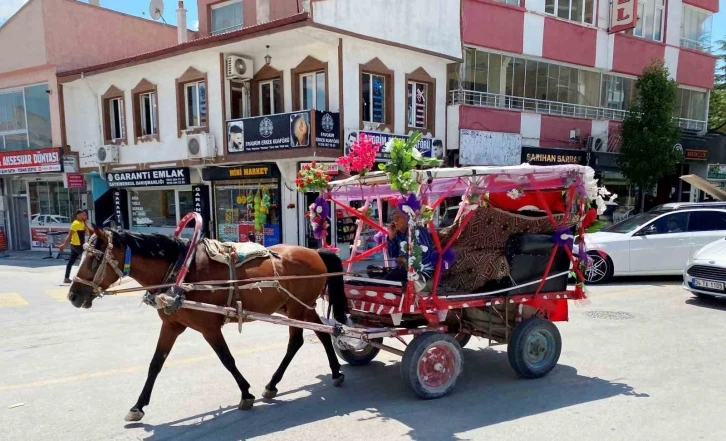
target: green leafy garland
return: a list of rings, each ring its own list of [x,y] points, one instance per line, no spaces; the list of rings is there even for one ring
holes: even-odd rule
[[[422,137],[421,132],[414,132],[406,139],[398,138],[394,138],[383,148],[390,153],[390,161],[385,164],[379,164],[379,169],[386,172],[391,182],[391,188],[398,191],[404,195],[417,192],[419,188],[420,184],[412,178],[412,170],[424,167],[435,167],[441,165],[443,161],[436,159],[423,157],[421,153],[416,147]]]

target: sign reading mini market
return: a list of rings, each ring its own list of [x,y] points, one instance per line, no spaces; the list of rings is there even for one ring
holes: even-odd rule
[[[189,168],[183,167],[178,168],[173,168],[129,171],[108,173],[105,177],[110,188],[131,187],[171,186],[174,185],[191,185]]]

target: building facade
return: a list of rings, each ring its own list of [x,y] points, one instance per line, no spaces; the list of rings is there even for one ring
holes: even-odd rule
[[[634,81],[653,59],[664,60],[672,78],[679,82],[678,103],[675,114],[684,132],[706,132],[709,90],[713,88],[715,58],[710,52],[712,15],[718,11],[717,0],[633,0],[614,2],[591,0],[463,0],[462,26],[464,62],[450,65],[448,81],[447,140],[450,162],[460,164],[516,164],[534,159],[539,163],[576,162],[587,163],[599,171],[606,185],[620,194],[627,194],[627,184],[618,170],[619,128],[635,92]]]
[[[300,168],[313,161],[326,162],[333,177],[338,170],[334,162],[344,151],[344,144],[365,132],[382,140],[420,130],[429,153],[442,155],[446,121],[447,65],[461,61],[460,6],[449,0],[410,0],[392,9],[386,0],[362,2],[354,0],[251,0],[212,2],[199,0],[200,37],[171,47],[61,74],[68,141],[92,187],[97,223],[115,223],[136,231],[170,232],[184,214],[193,209],[203,215],[208,236],[228,241],[256,240],[270,246],[278,242],[311,244],[305,212],[315,195],[298,195],[294,181]],[[336,227],[332,227],[332,240],[338,240]]]
[[[47,249],[48,245],[63,240],[75,210],[92,207],[88,199],[88,188],[79,172],[78,158],[68,147],[62,105],[62,92],[56,73],[174,44],[176,40],[176,28],[119,13],[95,5],[72,0],[28,0],[23,7],[0,27],[0,135],[0,249]]]

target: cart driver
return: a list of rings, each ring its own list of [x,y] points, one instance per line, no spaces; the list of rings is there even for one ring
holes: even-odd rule
[[[402,243],[408,242],[408,221],[407,216],[398,209],[394,209],[392,217],[392,221],[389,226],[389,234],[387,238],[387,250],[389,259],[395,260],[396,266],[392,268],[375,268],[376,271],[371,271],[373,267],[368,267],[370,276],[386,280],[404,282],[407,280],[407,253],[402,250]],[[429,279],[433,273],[433,265],[432,258],[435,248],[430,233],[426,227],[418,226],[414,229],[415,239],[422,248],[422,264],[423,270],[421,274],[425,279]],[[375,272],[379,272],[376,276]]]

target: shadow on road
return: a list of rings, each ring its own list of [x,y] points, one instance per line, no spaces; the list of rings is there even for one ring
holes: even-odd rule
[[[614,277],[610,283],[595,286],[618,286],[622,285],[633,286],[673,286],[682,283],[683,279],[682,276],[639,276],[637,277]]]
[[[377,361],[363,367],[344,366],[347,383],[341,388],[332,388],[329,375],[318,375],[319,382],[296,390],[288,391],[281,390],[278,400],[268,401],[258,399],[253,410],[242,412],[231,406],[160,425],[130,424],[126,428],[143,427],[148,433],[147,440],[195,440],[206,439],[218,441],[246,439],[284,431],[293,427],[314,423],[353,413],[360,414],[359,421],[375,420],[397,422],[409,428],[408,436],[417,441],[437,441],[460,440],[457,434],[507,421],[622,395],[634,397],[646,397],[650,395],[637,393],[627,384],[578,375],[575,368],[559,364],[547,377],[537,380],[522,380],[515,376],[508,363],[506,353],[483,349],[479,350],[465,350],[465,369],[455,391],[450,396],[430,401],[419,400],[400,380],[399,364],[386,365]],[[289,401],[279,401],[279,398],[305,391],[309,395]],[[321,439],[331,434],[321,432]],[[290,369],[305,367],[292,365]]]
[[[715,310],[726,311],[726,299],[722,298],[709,298],[695,297],[686,300],[686,304]]]

